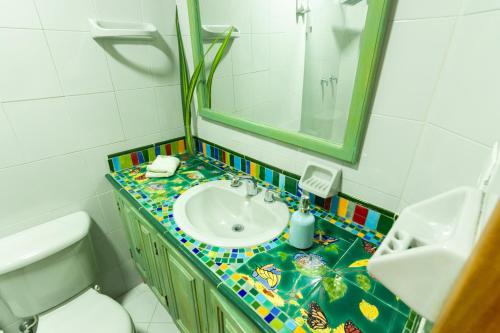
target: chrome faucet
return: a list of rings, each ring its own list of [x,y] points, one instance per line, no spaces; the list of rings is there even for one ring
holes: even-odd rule
[[[247,196],[254,196],[258,194],[258,189],[257,182],[253,177],[246,175],[242,175],[244,176],[233,176],[231,182],[231,187],[237,187],[241,186],[243,180],[246,184],[246,188]]]

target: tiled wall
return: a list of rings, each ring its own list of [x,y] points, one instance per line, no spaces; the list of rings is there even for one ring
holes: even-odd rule
[[[114,296],[123,292],[138,282],[138,276],[128,256],[126,239],[117,214],[111,190],[103,176],[108,172],[107,154],[183,136],[174,16],[175,0],[138,0],[130,1],[108,0],[0,0],[0,237],[80,209],[88,211],[97,224],[93,231],[96,248],[102,270],[101,279],[105,291]],[[120,21],[143,21],[156,24],[162,36],[154,43],[97,43],[90,36],[86,19],[90,17]],[[17,330],[14,319],[0,303],[0,329]]]
[[[393,211],[397,211],[407,205],[460,185],[475,185],[493,142],[500,139],[500,96],[497,91],[500,84],[500,45],[497,40],[500,27],[500,5],[498,1],[484,0],[398,0],[397,6],[365,141],[359,163],[353,166],[301,149],[198,118],[198,136],[296,174],[300,174],[308,160],[315,160],[343,168],[342,192]]]

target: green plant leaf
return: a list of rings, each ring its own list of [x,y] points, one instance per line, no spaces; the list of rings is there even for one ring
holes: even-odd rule
[[[335,301],[345,296],[346,293],[348,288],[347,284],[344,282],[341,276],[337,276],[334,278],[330,277],[322,279],[322,284],[327,293],[329,297],[330,303]]]
[[[371,281],[366,275],[362,274],[357,274],[356,277],[356,281],[359,287],[365,291],[368,292],[371,288]]]
[[[212,88],[213,80],[216,70],[218,67],[224,55],[226,49],[229,43],[234,27],[230,27],[225,37],[214,58],[212,64],[207,81],[208,100],[208,104],[209,108],[211,107],[212,99]]]

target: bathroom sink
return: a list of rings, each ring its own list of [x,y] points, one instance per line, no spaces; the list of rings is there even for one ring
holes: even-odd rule
[[[173,209],[175,222],[183,231],[196,240],[215,246],[231,248],[251,247],[273,239],[281,234],[287,225],[289,218],[289,212],[286,204],[280,201],[264,202],[264,191],[260,191],[256,196],[247,196],[246,186],[230,187],[230,181],[220,180],[202,184],[194,187],[182,194],[176,201]]]

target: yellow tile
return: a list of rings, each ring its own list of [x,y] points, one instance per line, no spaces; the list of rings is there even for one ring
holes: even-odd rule
[[[224,263],[220,266],[220,269],[224,271],[225,270],[227,269],[228,265]]]
[[[277,330],[281,329],[284,325],[284,323],[280,320],[276,318],[275,319],[271,321],[270,325],[273,329]]]
[[[184,153],[185,151],[185,141],[183,140],[179,140],[178,143],[178,153]]]
[[[206,150],[207,148],[205,143],[202,143],[202,147],[203,153],[205,156],[207,152]]]
[[[292,332],[297,333],[305,333],[306,331],[301,327],[296,327],[294,331]]]
[[[342,217],[345,217],[347,213],[348,204],[348,200],[344,199],[345,198],[340,198],[339,200],[339,204],[337,212],[338,215]]]
[[[269,315],[269,310],[261,306],[257,309],[257,311],[262,317],[267,316],[268,313]]]
[[[249,251],[247,253],[246,251],[246,256],[251,257],[253,256],[253,252]]]
[[[363,237],[366,235],[364,233],[360,232],[358,232],[357,236],[359,237]]]
[[[250,162],[250,174],[255,177],[257,176],[256,171],[256,164],[252,162]]]

